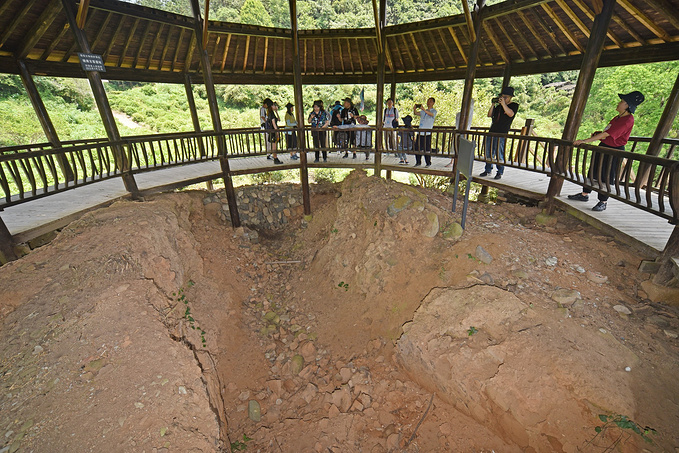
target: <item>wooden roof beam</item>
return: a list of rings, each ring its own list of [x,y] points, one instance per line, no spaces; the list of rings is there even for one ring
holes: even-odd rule
[[[666,0],[646,0],[647,3],[662,13],[663,17],[667,18],[667,19],[675,28],[679,30],[679,13],[676,6],[671,4]]]
[[[585,13],[590,20],[594,21],[594,14],[585,3],[581,0],[571,0],[581,11]],[[607,36],[620,48],[624,47],[624,43],[614,34],[608,29]],[[559,0],[569,9],[567,10],[562,7],[569,15],[574,13],[567,5],[563,0]],[[589,30],[586,26],[585,28],[587,31],[586,35],[589,37]],[[584,28],[584,24],[580,21],[579,27],[582,25]]]
[[[110,22],[113,15],[110,13],[105,13],[106,15],[104,21],[96,34],[95,38],[92,42],[91,49],[95,52],[98,45],[102,37],[107,30],[108,32],[108,26]]]
[[[76,18],[76,22],[79,29],[84,29],[90,2],[90,0],[80,0],[80,2]]]
[[[529,40],[525,38],[518,25],[511,17],[506,17],[507,20],[512,28],[514,35],[519,37],[520,39],[526,46],[530,51],[535,59],[540,59],[540,56],[537,50]]]
[[[471,42],[475,41],[476,37],[474,29],[474,26],[471,14],[467,0],[461,0],[462,2],[464,15],[466,22],[467,29],[470,37]]]
[[[161,23],[154,37],[150,51],[145,67],[146,71],[150,69],[151,62],[154,55],[157,49],[158,43],[159,43],[159,39],[163,32],[166,24]],[[168,35],[169,38],[169,32]]]
[[[339,59],[341,64],[342,72],[342,73],[346,73],[345,65],[344,61],[344,57],[340,40],[337,40],[337,42],[339,53]],[[306,52],[306,44],[309,40],[305,40],[305,55],[309,55]],[[305,68],[305,72],[307,72],[306,70]]]
[[[15,52],[15,57],[20,60],[25,58],[30,52],[54,21],[61,8],[60,2],[56,0],[52,0],[41,14],[30,30],[24,35],[27,37],[22,44],[18,51]]]
[[[538,32],[535,27],[533,23],[528,19],[523,11],[520,11],[517,13],[523,24],[529,31],[534,39],[537,40],[550,57],[553,58],[554,56],[546,42]]]
[[[566,25],[561,20],[556,14],[552,8],[545,4],[540,5],[543,9],[567,38],[575,47],[579,51],[583,53],[586,52],[584,48],[570,31]]]
[[[202,31],[202,45],[203,49],[207,49],[208,41],[209,38],[208,35],[209,9],[210,0],[205,0],[205,10]]]
[[[132,68],[136,68],[147,37],[149,34],[150,27],[154,23],[149,21],[144,28],[140,42],[136,52],[135,57],[133,61]],[[150,55],[149,58],[150,60]]]
[[[528,18],[528,13],[530,12],[535,19],[535,20],[549,37],[555,45],[560,50],[562,55],[570,55],[565,49],[560,42],[560,40],[556,38],[556,35],[549,24],[548,25],[540,13],[529,11],[524,13]]]
[[[221,40],[222,36],[221,35],[217,35],[215,43],[215,45],[211,54],[210,60],[210,64],[211,68],[214,68],[216,63],[219,56],[219,47],[221,43]],[[207,46],[203,48],[207,49]],[[208,39],[208,43],[209,45],[209,41]],[[210,55],[209,51],[208,54]]]
[[[482,25],[486,33],[495,47],[497,51],[502,59],[506,64],[510,64],[510,60],[506,48],[502,44],[493,31],[490,25],[489,26],[489,21],[484,21]]]
[[[411,63],[412,63],[412,69],[409,70],[411,71],[416,71],[417,69],[417,64],[409,47],[406,40],[405,35],[400,35],[402,42],[403,47],[405,48]],[[406,69],[406,72],[408,72],[408,69]]]
[[[265,41],[264,46],[265,44],[264,53],[264,58],[262,72],[266,73],[268,55],[269,45],[269,37],[264,37]]]
[[[220,69],[220,73],[224,73],[224,69],[226,64],[226,62],[230,48],[230,44],[232,36],[230,33],[228,36],[227,34],[227,39],[224,50]]]
[[[360,46],[358,39],[359,38],[355,38],[355,43],[358,55],[358,59],[361,70],[361,73],[365,73],[365,70],[363,62],[363,58],[364,56],[361,51]],[[325,53],[324,46],[322,47],[322,51],[323,65],[324,73],[326,72],[325,63]]]
[[[127,17],[131,17],[165,23],[169,25],[190,29],[194,26],[191,18],[169,12],[151,8],[117,0],[90,0],[90,8],[115,13]]]
[[[446,30],[448,30],[460,53],[465,64],[465,65],[468,64],[468,60],[460,41],[453,29],[454,28],[450,27]]]
[[[258,55],[259,41],[259,37],[253,37],[254,41],[254,45],[252,63],[252,72],[253,74],[257,72],[257,63]]]
[[[18,25],[24,18],[28,12],[35,4],[37,0],[28,0],[24,5],[22,9],[12,19],[0,36],[0,47],[1,49],[14,31]]]
[[[178,60],[181,44],[184,38],[184,33],[185,35],[186,30],[185,28],[181,28],[178,36],[172,61],[170,69],[171,72],[174,72]]]
[[[354,65],[354,56],[352,52],[351,51],[351,47],[348,39],[345,39],[345,40],[347,44],[349,59],[352,73],[356,73]],[[314,58],[316,59],[316,57],[314,54]],[[341,39],[340,41],[340,46],[341,44]]]
[[[425,70],[426,66],[422,57],[422,53],[416,41],[413,33],[410,33],[409,35],[413,44],[415,52],[422,70]]]
[[[613,14],[612,20],[613,20],[635,40],[639,45],[643,45],[648,42],[638,34],[635,30],[631,28],[627,22],[620,18],[617,14]]]
[[[249,52],[251,36],[247,36],[246,38],[246,42],[244,55],[242,69],[243,73],[246,70],[249,57]]]
[[[637,6],[633,4],[628,0],[618,0],[618,3],[630,14],[638,21],[652,32],[659,38],[666,42],[671,42],[672,38],[661,28],[651,19],[642,12]]]
[[[519,55],[523,62],[528,60],[515,41],[520,38],[520,39],[524,39],[520,32],[517,37],[511,38],[506,29],[502,23],[499,19],[495,19],[495,20],[503,34],[507,42],[512,44],[514,48]]]
[[[43,53],[40,58],[42,60],[47,60],[49,56],[50,56],[52,52],[63,38],[66,33],[68,33],[69,29],[68,23],[66,20],[61,29],[57,35],[50,43]]]
[[[509,14],[512,14],[522,10],[536,7],[553,0],[506,0],[502,2],[485,7],[484,12],[484,20],[495,18]]]
[[[196,35],[195,30],[193,34],[191,32],[189,46],[185,57],[184,64],[184,72],[189,72],[191,67],[194,52],[199,43],[200,35]],[[200,60],[202,64],[202,56],[199,56]],[[201,63],[201,69],[205,70]]]
[[[121,67],[124,61],[125,55],[128,50],[135,33],[141,19],[136,18],[133,23],[131,30],[128,36],[122,51],[119,57],[117,66]]]
[[[105,51],[102,55],[102,59],[103,59],[105,63],[115,43],[122,28],[123,22],[125,21],[125,17],[121,16],[119,21],[113,34],[109,41],[109,43]]]
[[[442,54],[439,49],[440,46],[436,45],[435,44],[434,49],[434,50],[442,66],[440,68],[445,69],[449,68],[449,65],[447,65],[445,59],[444,59]],[[436,42],[437,41],[434,35],[434,34],[433,30],[432,32],[424,32],[427,36],[432,42]]]
[[[235,73],[236,66],[238,61],[238,55],[240,48],[241,39],[238,37],[235,38],[236,42],[236,47],[234,52],[233,59],[231,67],[231,73]]]
[[[442,43],[445,50],[449,58],[453,68],[457,68],[457,62],[455,58],[452,50],[448,43],[449,38],[446,37],[442,29],[437,29],[436,31],[439,37],[439,42]]]
[[[161,57],[158,64],[157,70],[162,70],[163,65],[169,49],[169,46],[172,40],[172,35],[173,29],[170,25],[169,27],[166,39],[161,53]]]

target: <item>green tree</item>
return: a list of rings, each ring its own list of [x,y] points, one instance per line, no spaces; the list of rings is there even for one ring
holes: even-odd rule
[[[246,24],[266,26],[272,26],[273,24],[270,16],[260,0],[245,0],[240,11],[240,18],[242,23]]]

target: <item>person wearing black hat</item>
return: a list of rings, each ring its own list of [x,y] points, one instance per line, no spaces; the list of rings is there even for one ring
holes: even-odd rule
[[[290,158],[294,160],[299,159],[295,150],[297,149],[297,136],[295,130],[288,130],[285,135],[286,139],[286,147],[290,152]],[[288,102],[286,105],[286,112],[285,117],[286,129],[293,129],[297,128],[298,124],[295,116],[293,112],[294,106],[292,103]]]
[[[644,95],[637,90],[627,94],[618,94],[620,101],[616,108],[618,115],[610,121],[603,131],[594,132],[588,139],[573,141],[575,146],[596,141],[600,141],[598,146],[624,150],[626,144],[629,139],[634,123],[633,114],[638,106],[645,101]],[[612,156],[608,178],[608,184],[612,184],[616,181],[620,158],[611,155],[593,152],[592,154],[588,177],[593,183],[601,174],[605,177],[605,173],[609,166],[609,162]],[[606,210],[609,195],[598,191],[598,202],[591,210],[598,212]],[[585,202],[589,200],[589,195],[593,190],[589,188],[584,188],[581,193],[569,195],[567,199]],[[607,183],[604,181],[600,181],[599,185]]]
[[[511,101],[514,95],[514,89],[511,87],[504,87],[499,97],[494,99],[487,116],[493,119],[492,120],[489,132],[507,134],[518,110],[520,106],[515,102]],[[485,140],[485,155],[488,160],[497,159],[497,171],[494,179],[501,179],[504,172],[504,166],[499,163],[504,161],[505,157],[504,153],[506,137],[499,137],[487,136]],[[484,171],[479,175],[483,177],[488,176],[492,173],[493,166],[492,162],[487,162]]]
[[[348,97],[343,100],[343,107],[340,113],[340,117],[343,125],[355,125],[357,119],[359,115],[357,110],[354,105],[352,100]],[[351,131],[352,132],[347,132],[348,137],[348,143],[345,143],[346,148],[355,146],[355,132]],[[346,149],[343,158],[348,158],[348,149]],[[353,158],[356,159],[356,152],[353,152]]]

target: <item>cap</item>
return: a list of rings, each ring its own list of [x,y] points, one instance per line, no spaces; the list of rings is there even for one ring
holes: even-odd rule
[[[628,104],[628,109],[630,113],[634,113],[638,105],[644,102],[645,98],[641,92],[637,91],[634,91],[627,94],[618,94],[619,97]]]
[[[348,97],[343,100],[345,102],[353,103],[352,99]]]
[[[294,107],[294,104],[293,104],[289,102],[286,104],[286,108]]]
[[[514,88],[509,86],[503,88],[501,93],[499,94],[503,95],[514,96]]]

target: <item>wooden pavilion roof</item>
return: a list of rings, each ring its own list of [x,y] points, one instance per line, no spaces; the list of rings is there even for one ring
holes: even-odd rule
[[[579,69],[593,23],[597,0],[511,0],[484,8],[477,77],[502,76],[505,66],[510,65],[512,74],[517,75]],[[115,0],[91,0],[84,28],[93,52],[102,55],[107,68],[105,79],[182,83],[187,72],[195,83],[202,79],[193,18]],[[0,73],[18,73],[17,60],[24,60],[31,73],[39,75],[84,77],[77,55],[78,49],[60,0],[4,0],[0,7]],[[386,27],[386,64],[387,82],[464,79],[470,47],[470,28],[463,14],[443,18]],[[272,84],[292,84],[293,74],[291,30],[285,29],[209,21],[207,47],[215,83]],[[617,0],[600,64],[610,66],[679,59],[679,0]],[[374,83],[377,75],[377,42],[375,28],[367,29],[299,30],[303,83]]]

